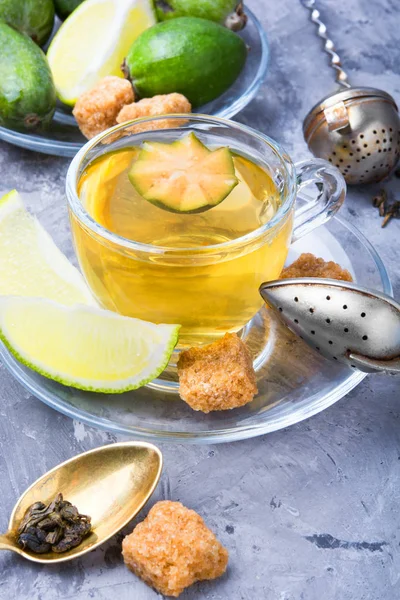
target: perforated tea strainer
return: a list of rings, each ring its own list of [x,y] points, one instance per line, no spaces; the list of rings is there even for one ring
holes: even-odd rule
[[[329,358],[365,372],[383,372],[400,375],[400,305],[388,296],[348,282],[316,278],[281,279],[260,285],[260,295],[287,326],[318,352]]]
[[[311,11],[310,19],[318,26],[318,36],[324,40],[324,48],[331,58],[331,66],[336,70],[336,80],[343,90],[326,97],[311,109],[303,122],[303,133],[310,150],[314,155],[327,160],[339,168],[348,184],[355,184],[375,182],[386,178],[397,164],[400,153],[400,119],[397,106],[393,98],[387,93],[378,89],[366,87],[351,87],[333,43],[327,36],[327,28],[320,18],[320,13],[315,7],[315,0],[301,0],[302,4]]]

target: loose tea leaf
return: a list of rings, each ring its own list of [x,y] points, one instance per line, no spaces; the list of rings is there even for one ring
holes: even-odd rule
[[[400,218],[400,201],[394,201],[387,209],[382,224],[382,228],[385,227],[392,217],[395,218]]]
[[[46,553],[52,551],[58,553],[67,551],[74,547],[78,546],[91,529],[91,520],[89,516],[80,514],[77,508],[63,498],[61,492],[47,505],[41,502],[34,503],[27,509],[18,529],[18,543],[22,548],[26,548],[36,553]]]
[[[373,202],[372,200],[374,206],[379,208],[383,205],[384,205],[387,199],[387,195],[385,190],[383,188],[378,195],[373,198]]]
[[[63,530],[62,527],[60,527],[50,532],[46,535],[46,542],[52,545],[52,546],[58,543],[63,534]]]
[[[384,228],[391,219],[392,218],[400,218],[400,201],[394,201],[389,203],[386,192],[383,188],[378,195],[373,198],[372,202],[374,206],[378,208],[379,214],[383,219],[381,227]]]
[[[63,552],[68,550],[76,546],[80,543],[82,539],[90,530],[90,522],[84,523],[75,523],[69,527],[65,529],[63,538],[59,542],[59,543],[51,548],[55,552]]]
[[[46,553],[51,551],[51,545],[44,540],[39,539],[41,537],[38,533],[33,527],[29,527],[25,532],[20,534],[18,540],[19,545],[23,548],[26,548],[36,553]]]

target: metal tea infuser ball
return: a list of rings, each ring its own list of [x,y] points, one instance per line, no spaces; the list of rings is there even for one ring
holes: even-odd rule
[[[348,184],[360,184],[380,181],[389,175],[396,166],[400,153],[400,119],[397,106],[393,98],[387,93],[378,89],[366,87],[351,87],[333,43],[327,36],[327,28],[320,19],[320,13],[315,7],[315,0],[301,0],[302,4],[311,11],[311,19],[318,27],[318,35],[325,41],[324,48],[331,58],[331,65],[336,71],[336,81],[344,89],[325,98],[312,108],[303,122],[303,133],[310,150],[314,155],[329,161],[339,169]]]

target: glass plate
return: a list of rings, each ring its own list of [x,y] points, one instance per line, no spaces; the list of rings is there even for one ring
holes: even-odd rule
[[[245,67],[233,86],[215,100],[200,107],[196,112],[227,118],[231,118],[243,109],[255,96],[266,75],[268,62],[269,50],[266,35],[260,22],[246,5],[248,21],[244,30],[239,33],[251,50],[248,55]],[[0,139],[21,147],[48,154],[69,157],[73,157],[87,140],[81,134],[72,115],[60,108],[56,110],[51,129],[43,133],[27,134],[0,127]]]
[[[257,373],[259,393],[252,403],[240,409],[204,414],[192,411],[175,393],[165,393],[150,387],[119,395],[107,395],[85,392],[64,386],[43,377],[22,365],[0,343],[0,357],[8,369],[26,389],[45,403],[64,414],[92,426],[138,438],[156,441],[169,441],[195,443],[215,443],[250,438],[287,427],[320,412],[340,399],[357,385],[367,375],[323,358],[276,320],[269,310],[263,309],[256,318],[268,334],[267,358]],[[351,271],[358,284],[392,295],[392,289],[385,267],[373,247],[357,229],[339,217],[335,217],[326,225],[319,228],[292,245],[287,262],[292,262],[301,252],[310,251],[326,260],[332,259]]]

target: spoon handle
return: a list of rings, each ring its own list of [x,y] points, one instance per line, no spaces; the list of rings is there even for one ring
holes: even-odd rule
[[[301,0],[302,5],[309,10],[311,14],[310,17],[311,21],[318,26],[318,36],[324,40],[324,49],[331,58],[331,67],[336,70],[336,80],[342,87],[349,88],[351,87],[349,83],[347,73],[342,68],[340,57],[337,53],[333,41],[329,38],[328,38],[326,25],[320,20],[320,12],[315,7],[315,0]]]
[[[4,550],[15,551],[15,549],[13,545],[11,544],[9,539],[6,534],[0,534],[0,550]]]

